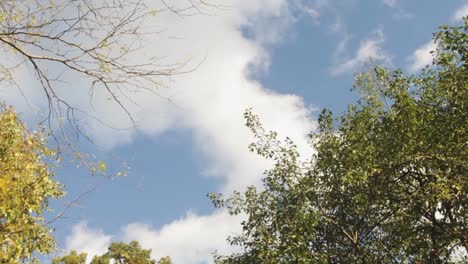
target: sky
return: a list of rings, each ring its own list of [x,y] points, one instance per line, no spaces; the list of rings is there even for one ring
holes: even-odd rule
[[[96,144],[80,141],[80,148],[104,161],[110,170],[119,170],[124,163],[128,176],[109,178],[90,175],[68,163],[56,171],[57,178],[65,184],[68,195],[64,201],[53,202],[52,207],[59,211],[81,194],[87,193],[53,225],[62,252],[72,249],[92,254],[102,254],[111,242],[138,240],[143,247],[152,249],[154,259],[169,255],[176,264],[212,263],[212,252],[228,253],[237,250],[226,243],[226,237],[240,232],[241,216],[230,216],[224,209],[215,209],[205,194],[212,192],[230,193],[250,185],[259,186],[263,171],[272,163],[249,152],[247,147],[254,138],[244,125],[243,112],[249,108],[258,115],[266,129],[277,131],[280,137],[290,137],[296,142],[302,155],[307,158],[313,151],[307,143],[306,135],[315,129],[317,115],[322,108],[328,108],[338,115],[358,99],[358,95],[352,91],[353,74],[364,69],[370,59],[389,68],[399,68],[409,74],[415,74],[432,60],[429,51],[433,49],[432,35],[441,24],[460,24],[462,16],[468,14],[468,1],[456,0],[445,1],[361,0],[215,0],[230,8],[211,10],[211,14],[182,17],[173,14],[157,16],[149,22],[167,27],[157,38],[148,39],[148,44],[134,59],[155,53],[176,62],[188,59],[198,66],[194,71],[165,80],[165,87],[158,90],[159,96],[142,92],[130,95],[138,104],[129,107],[137,123],[137,128],[118,130],[109,128],[92,119],[84,120],[83,128]],[[60,90],[73,104],[93,113],[114,127],[129,127],[129,121],[119,107],[106,99],[104,93],[97,92],[90,107],[88,92],[81,87],[85,82],[71,75],[73,80]],[[20,115],[27,119],[34,114],[19,94],[0,86],[0,98],[15,106]],[[44,100],[30,74],[23,72],[22,84],[33,105],[44,107]]]

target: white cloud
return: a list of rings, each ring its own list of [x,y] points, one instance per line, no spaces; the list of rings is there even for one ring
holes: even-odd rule
[[[398,0],[383,0],[383,3],[388,6],[392,8],[396,8],[398,5]]]
[[[304,12],[305,12],[312,17],[317,20],[320,16],[320,12],[318,10],[311,7],[305,6],[304,8]]]
[[[343,55],[342,54],[349,38],[347,37],[339,44],[335,53],[335,57],[338,59],[338,63],[332,66],[330,73],[333,75],[338,75],[347,72],[351,71],[367,62],[371,59],[378,62],[383,63],[390,63],[391,59],[390,55],[381,47],[384,41],[384,36],[383,31],[379,29],[375,32],[374,36],[365,40],[361,42],[359,47],[354,56],[350,58],[340,59]]]
[[[88,264],[94,255],[101,255],[106,252],[112,238],[112,236],[105,234],[100,230],[89,228],[86,222],[82,221],[76,225],[72,228],[72,232],[68,237],[67,235],[65,246],[68,253],[71,250],[75,250],[78,252],[84,252],[88,254],[87,259]]]
[[[152,249],[152,258],[158,259],[164,256],[170,256],[175,264],[186,264],[209,263],[213,263],[213,253],[216,252],[226,254],[233,252],[233,247],[229,246],[226,239],[229,236],[240,232],[240,216],[232,217],[225,211],[219,211],[211,215],[203,216],[189,213],[183,218],[175,221],[158,229],[153,228],[147,224],[135,223],[130,224],[123,229],[123,237],[124,241],[139,240],[143,248],[148,248]]]
[[[310,17],[314,22],[315,24],[319,24],[320,22],[321,11],[321,7],[316,5],[316,3],[307,3],[304,1],[299,1],[297,2],[296,3],[296,8],[306,15]]]
[[[409,71],[414,73],[422,69],[427,65],[431,65],[433,58],[433,54],[429,53],[432,51],[436,52],[437,44],[432,40],[431,40],[417,48],[410,57],[408,57],[409,66],[408,67]],[[468,15],[468,4],[466,4],[455,11],[451,18],[453,22],[461,22],[463,17]]]
[[[313,19],[316,24],[320,24],[320,19],[323,15],[327,11],[333,10],[331,1],[329,0],[297,0],[296,3],[297,4],[300,11],[308,15]]]
[[[209,215],[199,215],[189,211],[185,216],[159,228],[155,228],[150,225],[142,223],[131,223],[123,227],[120,234],[113,237],[115,241],[122,241],[129,242],[134,240],[138,241],[143,248],[152,250],[152,259],[158,259],[169,255],[175,264],[186,264],[213,263],[213,253],[226,254],[234,252],[237,249],[229,245],[226,237],[241,233],[241,228],[240,224],[242,216],[230,216],[226,210],[219,210]],[[87,263],[89,263],[94,255],[100,255],[106,252],[112,237],[105,234],[102,231],[89,228],[86,222],[80,222],[72,228],[72,233],[66,239],[66,251],[74,250],[88,253]]]
[[[460,8],[456,10],[452,17],[452,19],[454,22],[458,22],[462,21],[462,18],[468,15],[468,4],[464,4],[466,5],[460,7]]]
[[[431,40],[418,48],[414,51],[412,55],[408,58],[409,64],[408,69],[409,67],[410,72],[416,72],[422,69],[427,65],[430,65],[432,61],[433,57],[431,53],[429,52],[437,50],[436,49],[436,44]]]
[[[413,14],[410,13],[403,9],[400,4],[399,0],[383,0],[383,3],[387,6],[395,10],[396,12],[393,14],[394,18],[399,19],[407,19],[413,17]]]

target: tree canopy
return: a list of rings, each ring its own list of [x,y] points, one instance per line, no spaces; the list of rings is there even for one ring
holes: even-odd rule
[[[434,36],[437,47],[432,65],[428,66],[417,76],[406,76],[401,70],[389,70],[376,65],[355,77],[355,89],[362,95],[357,103],[349,106],[346,112],[337,118],[328,110],[323,110],[319,118],[319,129],[310,134],[310,142],[315,151],[312,158],[301,157],[291,139],[279,140],[276,133],[263,130],[258,118],[250,110],[246,112],[247,125],[258,140],[250,146],[251,150],[275,162],[274,167],[266,172],[262,188],[249,187],[244,193],[237,192],[225,199],[219,193],[210,195],[216,207],[227,207],[232,214],[244,213],[247,217],[241,234],[229,238],[230,243],[241,247],[241,252],[232,255],[215,257],[218,263],[455,263],[468,261],[468,181],[467,176],[468,162],[468,68],[468,19],[464,18],[464,26],[456,27],[442,26]]]
[[[1,105],[0,110],[0,231],[0,263],[17,263],[31,258],[32,252],[49,253],[55,248],[55,241],[43,216],[45,211],[49,209],[48,203],[50,199],[63,197],[64,193],[60,184],[54,180],[51,168],[53,164],[53,151],[47,148],[45,144],[45,133],[41,131],[30,133],[19,119],[16,113],[10,108]]]
[[[151,259],[151,250],[142,249],[137,241],[133,241],[127,244],[120,242],[116,242],[111,244],[108,249],[108,252],[100,256],[94,256],[92,260],[91,259],[91,264],[107,264],[111,263],[122,264],[171,264],[172,262],[169,257],[164,257],[157,261]],[[78,254],[76,251],[71,251],[67,256],[58,257],[53,260],[53,264],[85,264],[86,262],[87,254],[85,253]]]

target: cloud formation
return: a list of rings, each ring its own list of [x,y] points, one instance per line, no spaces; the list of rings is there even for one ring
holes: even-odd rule
[[[430,40],[415,50],[407,59],[409,63],[408,70],[413,73],[414,73],[422,69],[427,65],[431,65],[433,58],[434,54],[431,54],[431,51],[436,52],[437,50],[437,44],[434,40]],[[463,17],[468,16],[468,3],[455,10],[451,18],[452,22],[461,22]]]
[[[388,6],[392,8],[396,8],[398,5],[398,0],[383,0],[383,3]]]
[[[71,250],[88,253],[87,262],[88,264],[95,255],[101,255],[106,252],[112,240],[129,242],[134,240],[139,241],[141,246],[146,249],[152,249],[152,259],[159,259],[165,256],[170,256],[174,263],[189,264],[208,263],[212,263],[214,253],[224,254],[228,254],[236,250],[225,241],[227,237],[240,232],[240,226],[241,216],[231,216],[224,210],[218,210],[212,214],[203,216],[189,211],[185,216],[170,223],[165,225],[158,229],[144,223],[131,223],[123,227],[119,234],[113,236],[106,234],[100,230],[89,227],[87,223],[83,221],[74,226],[70,235],[66,237],[66,248],[67,252]]]
[[[399,0],[383,0],[383,3],[390,8],[391,8],[395,11],[396,11],[393,15],[394,18],[398,20],[404,19],[408,19],[413,17],[413,15],[402,8]]]
[[[357,66],[358,67],[362,65],[370,60],[376,61],[382,63],[390,63],[391,59],[390,55],[382,48],[384,41],[384,32],[380,29],[375,32],[373,36],[366,39],[361,42],[354,56],[342,59],[344,50],[348,41],[349,37],[345,37],[342,42],[338,45],[335,56],[339,62],[331,67],[330,72],[333,75],[338,75],[355,70]]]
[[[464,17],[468,15],[468,4],[465,4],[455,11],[452,17],[452,20],[455,22],[461,22],[463,17]]]
[[[164,256],[170,256],[175,263],[193,264],[202,263],[211,263],[215,252],[222,254],[233,252],[233,247],[229,246],[226,237],[240,232],[240,217],[233,217],[223,210],[208,216],[202,216],[190,212],[184,217],[164,226],[159,229],[155,229],[147,224],[137,223],[130,224],[123,229],[123,238],[125,241],[138,240],[144,248],[152,248],[152,258],[158,259]]]
[[[408,58],[409,64],[408,68],[410,72],[414,73],[422,69],[427,65],[430,65],[432,61],[433,57],[433,55],[429,52],[434,51],[435,51],[437,46],[433,40],[430,41],[424,44],[415,50],[412,55]]]
[[[75,250],[80,253],[84,252],[88,254],[87,259],[88,264],[94,255],[101,255],[105,253],[111,241],[112,236],[104,234],[101,230],[95,229],[88,227],[87,222],[83,221],[73,227],[70,235],[66,238],[65,247],[67,252],[71,250]]]

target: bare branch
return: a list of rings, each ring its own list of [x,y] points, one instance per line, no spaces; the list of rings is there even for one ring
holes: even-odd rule
[[[130,62],[133,54],[142,47],[143,37],[150,33],[145,31],[145,22],[156,11],[150,9],[143,0],[102,0],[98,1],[82,0],[5,0],[0,3],[0,49],[21,62],[11,67],[1,62],[0,80],[12,77],[17,69],[29,65],[40,85],[48,102],[48,110],[44,122],[50,125],[55,122],[63,130],[65,120],[79,131],[76,113],[82,113],[63,97],[57,93],[57,84],[64,81],[61,74],[55,75],[47,70],[52,67],[76,73],[90,84],[88,88],[92,97],[96,89],[100,89],[108,94],[109,98],[121,108],[134,126],[136,122],[126,104],[129,100],[128,92],[139,91],[147,91],[159,95],[156,91],[162,84],[162,79],[175,75],[193,71],[194,69],[187,69],[187,62],[164,65],[160,63],[160,58],[148,58],[136,64]],[[161,8],[158,12],[169,11],[181,16],[203,13],[202,7],[217,7],[203,0],[187,0],[185,5],[172,5],[166,0],[160,0]]]

